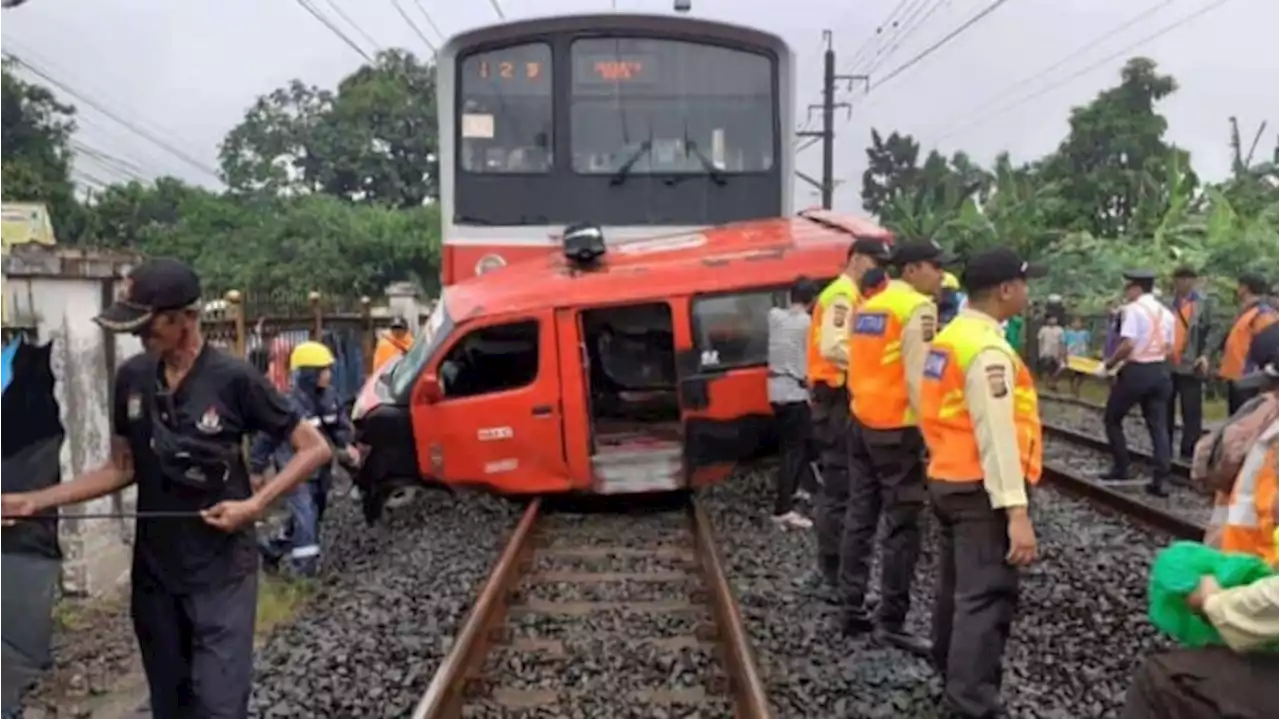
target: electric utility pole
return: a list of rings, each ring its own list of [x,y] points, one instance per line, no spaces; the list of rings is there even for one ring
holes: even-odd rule
[[[868,82],[868,75],[836,75],[836,58],[832,43],[832,34],[830,30],[823,30],[823,40],[825,45],[824,64],[823,102],[819,105],[811,105],[806,109],[810,114],[816,109],[822,110],[822,129],[818,131],[798,131],[797,136],[821,139],[823,154],[822,177],[820,182],[797,170],[797,176],[815,187],[821,192],[823,209],[831,209],[833,191],[837,183],[834,178],[834,111],[839,108],[845,109],[847,115],[851,113],[851,107],[847,102],[836,102],[836,82],[846,82],[851,92],[854,81]]]

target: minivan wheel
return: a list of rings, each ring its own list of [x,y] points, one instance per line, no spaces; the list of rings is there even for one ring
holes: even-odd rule
[[[423,495],[423,488],[419,486],[403,485],[393,488],[387,495],[383,507],[386,509],[394,510],[414,503]]]

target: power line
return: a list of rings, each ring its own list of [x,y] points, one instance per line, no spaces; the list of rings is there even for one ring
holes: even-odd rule
[[[867,91],[873,90],[884,85],[923,60],[952,40],[1008,2],[1008,0],[994,0],[993,2],[954,30],[887,74],[886,76],[871,84]]]
[[[399,0],[390,0],[398,13],[410,28],[431,51],[433,55],[437,53],[436,45],[432,42],[418,26],[404,9]]]
[[[433,31],[443,40],[447,37],[435,22],[430,13],[423,4],[421,0],[412,0],[415,6],[423,16]]]
[[[94,109],[103,115],[113,120],[136,135],[163,149],[195,168],[215,178],[220,179],[218,171],[185,153],[164,140],[141,128],[107,108],[97,101],[53,77],[49,73],[9,52],[4,50],[3,55],[85,105]]]
[[[135,164],[105,151],[101,150],[73,137],[70,141],[71,146],[77,153],[93,159],[108,168],[142,182],[147,181],[142,168]]]
[[[1082,45],[1075,48],[1047,67],[1027,76],[989,97],[968,114],[973,116],[993,105],[996,101],[1029,84],[1041,79],[1083,55],[1088,51],[1120,33],[1140,23],[1171,4],[1174,0],[1163,0]]]
[[[505,14],[498,0],[490,0],[490,3],[499,18],[505,20],[506,18]]]
[[[348,15],[344,11],[337,0],[326,0],[327,4],[332,8],[337,15],[349,25],[377,52],[381,50],[380,44],[368,33]]]
[[[905,27],[888,41],[893,43],[874,60],[873,64],[864,72],[870,74],[877,70],[897,52],[899,48],[922,28],[926,26],[929,19],[945,4],[944,0],[936,0],[927,7],[921,6],[915,14],[904,22]]]
[[[335,25],[307,0],[295,0],[297,4],[305,10],[328,29],[348,46],[360,55],[368,62],[372,64],[373,60],[368,53],[343,32]]]
[[[1131,52],[1135,49],[1159,38],[1187,24],[1224,5],[1232,0],[1217,0],[1210,4],[1111,54],[1104,57],[1072,74],[1033,93],[1024,96],[1013,102],[1009,103],[994,111],[981,116],[942,136],[939,140],[953,136],[987,120],[1004,114],[1048,93],[1106,64]]]

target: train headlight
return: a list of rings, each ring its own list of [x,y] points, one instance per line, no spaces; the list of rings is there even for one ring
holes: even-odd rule
[[[475,267],[475,274],[479,276],[500,268],[506,266],[506,261],[501,255],[494,253],[486,255],[479,260]]]

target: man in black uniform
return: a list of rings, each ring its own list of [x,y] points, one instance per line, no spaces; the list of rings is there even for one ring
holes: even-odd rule
[[[111,459],[103,466],[69,482],[30,493],[4,495],[1,499],[6,520],[106,495],[137,482],[139,520],[133,562],[131,612],[150,689],[151,709],[157,719],[180,717],[246,718],[251,685],[258,556],[252,522],[275,500],[331,459],[331,450],[316,428],[300,420],[260,372],[247,363],[206,345],[199,326],[200,281],[190,268],[176,260],[158,259],[143,263],[131,273],[124,297],[94,319],[107,330],[141,335],[149,351],[122,364],[115,378]],[[252,492],[241,448],[242,438],[258,431],[290,441],[296,450],[292,460],[256,494]]]

